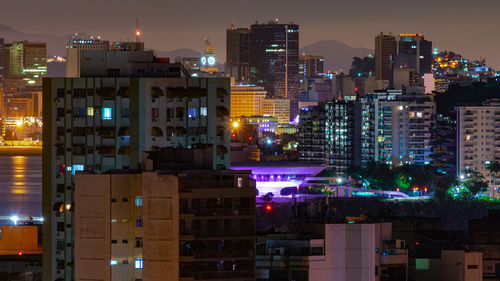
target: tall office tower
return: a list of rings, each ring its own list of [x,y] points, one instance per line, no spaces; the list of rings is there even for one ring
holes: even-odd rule
[[[301,55],[300,57],[299,55],[299,79],[315,78],[323,74],[324,72],[324,57],[322,56],[305,55]]]
[[[226,32],[226,58],[225,73],[236,79],[234,80],[237,82],[244,83],[248,83],[250,79],[249,52],[249,36],[250,30],[247,28],[235,28],[233,23],[231,26]]]
[[[107,280],[111,281],[134,280],[154,281],[159,280],[239,280],[246,281],[255,280],[255,181],[249,177],[249,171],[218,171],[183,169],[178,166],[167,170],[147,171],[137,173],[121,170],[106,175],[82,174],[76,176],[75,195],[75,280]],[[63,207],[62,214],[69,213]]]
[[[266,98],[266,92],[263,87],[254,86],[248,85],[231,85],[230,104],[230,114],[231,118],[248,117],[255,116],[259,116],[263,114],[262,105],[263,100]]]
[[[5,77],[8,79],[19,80],[20,87],[35,86],[41,87],[43,77],[45,77],[47,70],[47,64],[46,60],[47,54],[47,50],[46,43],[21,41],[19,42],[13,42],[9,44],[5,44],[6,49],[4,54],[5,54],[6,63],[5,68]]]
[[[211,166],[215,169],[228,169],[230,164],[229,148],[230,144],[228,125],[229,119],[229,106],[230,78],[193,78],[181,77],[179,72],[177,77],[114,77],[44,78],[43,91],[44,106],[43,113],[44,122],[43,173],[43,213],[46,220],[44,224],[44,280],[74,280],[73,267],[74,263],[73,240],[74,227],[72,212],[61,214],[56,206],[60,203],[71,204],[74,199],[73,192],[74,174],[78,171],[101,173],[114,169],[130,168],[136,169],[141,167],[141,155],[143,151],[150,151],[165,147],[186,148],[206,147],[211,148],[208,156]],[[148,69],[155,69],[155,63],[140,65]],[[127,62],[121,67],[125,69],[135,69]]]
[[[314,106],[302,109],[299,116],[300,123],[299,124],[299,147],[298,145],[299,159],[302,161],[324,163],[325,161],[325,143],[326,145],[325,131],[326,113],[324,104],[322,105]]]
[[[288,124],[290,119],[290,100],[283,98],[268,98],[262,99],[261,108],[261,114],[264,115],[272,116],[277,118],[279,124]]]
[[[388,80],[390,85],[392,85],[393,77],[393,60],[397,53],[397,49],[396,38],[390,34],[385,34],[381,33],[375,37],[375,72],[377,80]]]
[[[395,61],[395,68],[407,68],[414,69],[418,74],[430,73],[432,69],[433,58],[432,55],[432,42],[424,39],[424,36],[421,34],[400,34],[397,38],[397,57]]]
[[[250,69],[251,81],[258,86],[263,86],[268,93],[268,97],[278,97],[290,99],[290,118],[294,119],[298,114],[299,77],[298,68],[299,36],[299,26],[296,24],[280,24],[273,21],[266,24],[255,24],[251,26],[250,39],[250,53],[249,57],[250,61]]]
[[[325,104],[326,119],[325,122],[325,136],[326,140],[325,147],[326,149],[325,154],[326,164],[338,174],[344,176],[348,168],[354,165],[361,165],[361,104],[356,101],[338,101],[334,100]]]
[[[492,172],[487,169],[489,164],[500,161],[500,129],[498,125],[500,121],[500,99],[492,99],[487,101],[481,106],[462,106],[456,107],[457,117],[457,174],[467,176],[468,172],[477,172],[483,174],[489,185],[489,195],[494,198],[500,198],[500,179],[499,175]]]
[[[80,38],[75,34],[70,40],[66,46],[66,77],[80,77],[80,64],[81,60],[80,56],[80,52],[89,51],[110,51],[110,46],[109,41],[104,41],[99,38],[86,40]]]

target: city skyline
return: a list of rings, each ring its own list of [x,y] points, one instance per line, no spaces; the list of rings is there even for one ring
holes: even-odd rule
[[[159,1],[148,1],[149,6],[132,0],[118,2],[113,0],[100,4],[100,10],[93,9],[92,3],[68,3],[59,0],[53,1],[58,7],[28,0],[29,9],[25,9],[11,1],[4,1],[5,8],[0,13],[2,23],[27,33],[43,33],[59,35],[65,35],[79,32],[100,35],[109,40],[124,40],[133,38],[136,23],[135,19],[139,16],[139,25],[143,33],[143,40],[148,42],[148,47],[163,51],[173,50],[185,47],[201,52],[203,36],[209,36],[214,45],[217,57],[220,62],[225,61],[225,32],[233,21],[236,27],[246,27],[254,23],[278,19],[283,23],[293,22],[301,26],[300,47],[322,40],[337,40],[353,47],[363,47],[374,50],[373,37],[381,31],[385,33],[422,33],[441,50],[451,50],[473,59],[484,57],[493,68],[500,68],[500,57],[495,48],[500,42],[500,38],[483,34],[494,34],[495,28],[500,22],[495,13],[500,7],[500,3],[488,1],[455,1],[452,6],[447,3],[435,3],[425,0],[417,6],[402,5],[393,0],[386,1],[386,6],[365,1],[353,3],[311,3],[306,7],[295,1],[287,1],[285,6],[283,0],[265,4],[266,10],[260,8],[263,1],[248,3],[221,1],[212,5],[207,5],[200,2],[188,3],[163,3]],[[470,17],[471,14],[481,14],[475,21],[462,21],[457,19]],[[57,14],[53,21],[43,20],[52,13]],[[113,6],[116,17],[111,16],[107,12]],[[72,9],[81,11],[77,14],[71,13]],[[92,13],[92,22],[86,20]],[[222,8],[226,12],[222,14],[218,13]],[[244,15],[237,12],[245,10]],[[466,34],[469,40],[463,40]],[[173,11],[187,11],[179,13]]]

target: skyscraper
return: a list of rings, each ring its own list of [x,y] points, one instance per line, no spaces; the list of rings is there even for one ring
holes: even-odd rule
[[[324,66],[324,56],[302,55],[300,56],[299,57],[299,79],[315,78],[317,77],[324,72],[323,66]]]
[[[235,28],[233,23],[230,28],[226,32],[226,58],[225,73],[235,78],[236,82],[248,83],[250,77],[249,56],[249,36],[250,30],[247,28]]]
[[[392,61],[396,53],[397,49],[396,38],[390,34],[385,34],[381,33],[375,37],[375,72],[377,80],[388,80],[391,86],[393,81],[392,68]]]
[[[414,69],[418,74],[430,73],[433,61],[432,56],[432,42],[425,40],[423,34],[400,34],[397,38],[397,44],[398,48],[397,53],[398,55],[395,61],[395,68],[407,68]]]
[[[295,118],[298,114],[299,76],[298,64],[299,60],[299,26],[293,23],[287,24],[280,24],[274,21],[266,23],[251,25],[250,40],[250,74],[252,82],[259,86],[263,86],[268,93],[268,97],[278,97],[290,99],[290,118]]]

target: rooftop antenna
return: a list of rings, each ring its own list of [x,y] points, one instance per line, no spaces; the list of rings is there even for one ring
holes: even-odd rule
[[[141,32],[140,32],[139,28],[139,24],[138,17],[136,19],[136,43],[139,43],[140,41]]]

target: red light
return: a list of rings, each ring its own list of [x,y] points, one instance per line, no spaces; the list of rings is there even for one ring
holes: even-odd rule
[[[355,88],[355,92],[358,92],[358,88]]]
[[[418,246],[419,246],[419,242],[415,242],[415,245]]]
[[[249,140],[251,141],[253,139],[252,136],[249,136],[248,139]]]
[[[397,190],[395,191],[398,191],[399,193],[400,189],[399,187],[395,189]]]
[[[236,137],[236,134],[234,133],[233,132],[231,136],[233,137]]]
[[[428,190],[427,186],[425,189],[424,187],[424,191],[427,192]]]
[[[18,256],[22,256],[23,254],[23,252],[22,251],[18,251]]]
[[[266,204],[265,208],[267,212],[270,212],[272,209],[272,205],[270,204]]]

